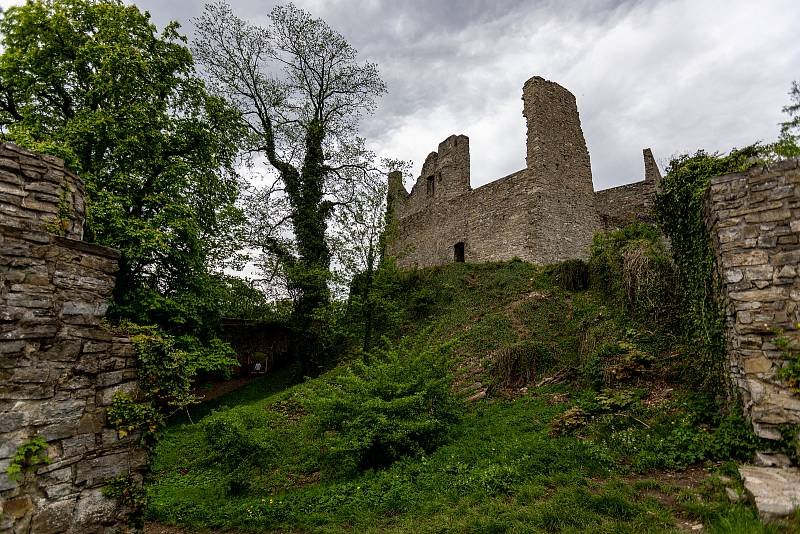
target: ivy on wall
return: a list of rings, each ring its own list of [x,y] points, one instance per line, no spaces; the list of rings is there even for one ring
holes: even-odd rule
[[[699,151],[692,155],[680,155],[671,160],[656,196],[655,211],[657,221],[669,239],[676,267],[676,286],[680,288],[677,297],[679,301],[679,318],[687,347],[692,347],[694,357],[688,362],[687,379],[697,387],[709,392],[726,391],[725,373],[725,320],[721,282],[718,273],[710,236],[703,218],[704,199],[711,177],[745,170],[766,158],[768,148],[756,144],[742,149],[734,149],[727,155]]]

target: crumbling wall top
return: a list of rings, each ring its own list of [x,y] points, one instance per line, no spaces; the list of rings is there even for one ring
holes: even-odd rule
[[[82,239],[85,216],[85,193],[83,181],[76,175],[65,168],[64,161],[53,156],[37,154],[24,149],[12,143],[1,143],[0,148],[0,224],[32,230],[45,230],[50,233],[77,240]]]

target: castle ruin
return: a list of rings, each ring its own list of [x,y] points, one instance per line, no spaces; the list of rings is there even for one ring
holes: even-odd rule
[[[506,260],[516,257],[537,264],[547,264],[575,258],[586,259],[595,231],[621,226],[633,218],[647,219],[661,175],[649,149],[644,149],[645,181],[594,192],[589,155],[582,131],[575,97],[562,86],[537,76],[528,80],[523,87],[523,112],[527,125],[527,147],[526,168],[475,189],[470,186],[469,138],[463,135],[452,135],[439,144],[438,151],[429,154],[410,193],[405,190],[400,172],[389,175],[389,192],[396,226],[388,244],[388,251],[402,267],[438,265],[454,261],[480,262]]]

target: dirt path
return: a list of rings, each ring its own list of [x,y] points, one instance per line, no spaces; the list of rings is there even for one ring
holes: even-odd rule
[[[247,377],[240,377],[212,384],[210,388],[206,389],[204,388],[197,392],[198,396],[203,403],[218,398],[244,386],[253,381],[257,377],[251,376]]]

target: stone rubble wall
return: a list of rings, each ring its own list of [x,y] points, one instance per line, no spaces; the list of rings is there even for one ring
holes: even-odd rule
[[[706,224],[709,229],[724,288],[729,362],[733,385],[741,395],[745,410],[757,434],[768,439],[780,439],[779,425],[800,423],[800,396],[791,392],[774,374],[785,363],[785,356],[774,343],[776,329],[783,330],[785,336],[792,340],[796,350],[800,350],[800,189],[800,159],[782,161],[771,167],[757,167],[745,172],[712,177],[706,200]]]
[[[618,228],[633,220],[651,221],[653,201],[661,176],[650,149],[644,149],[645,181],[594,193],[589,155],[582,131],[575,97],[562,86],[539,77],[532,77],[523,86],[523,112],[527,127],[527,168],[473,190],[470,186],[470,168],[469,140],[465,135],[451,136],[439,144],[438,151],[429,154],[410,193],[405,190],[400,173],[392,173],[389,178],[389,190],[395,222],[388,244],[388,251],[402,267],[423,267],[445,264],[455,260],[454,245],[464,243],[465,260],[469,262],[501,261],[516,258],[538,264],[546,264],[576,258],[587,259],[594,232]]]
[[[52,233],[78,240],[82,239],[85,216],[85,193],[83,183],[76,175],[65,169],[63,161],[52,156],[40,156],[19,147],[11,143],[2,143],[0,147],[0,224],[20,228],[41,230],[46,228]]]
[[[539,189],[534,199],[536,205],[530,214],[534,230],[530,243],[539,264],[548,264],[570,259],[587,259],[594,234],[601,226],[595,206],[590,157],[582,130],[575,96],[559,84],[534,76],[523,85],[523,113],[527,127],[527,154],[526,161],[530,179]]]
[[[137,395],[134,347],[128,338],[116,336],[101,325],[114,284],[119,252],[68,238],[79,236],[83,225],[83,187],[79,179],[65,170],[59,159],[30,153],[10,144],[0,145],[0,184],[2,217],[0,221],[0,531],[18,533],[100,533],[125,531],[123,507],[101,494],[105,482],[118,474],[133,473],[136,478],[146,460],[134,435],[119,440],[116,431],[106,426],[105,411],[116,391]],[[6,472],[18,448],[36,437],[46,440],[50,463],[33,469],[20,480],[10,480]],[[68,223],[61,225],[68,237],[54,236],[51,218],[66,186],[71,193],[72,212],[61,211]]]

